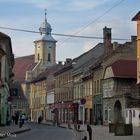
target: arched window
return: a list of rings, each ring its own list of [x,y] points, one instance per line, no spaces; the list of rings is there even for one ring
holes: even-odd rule
[[[52,61],[51,60],[51,55],[52,54],[48,53],[48,62]]]
[[[39,62],[40,57],[39,52],[37,58],[38,60]]]

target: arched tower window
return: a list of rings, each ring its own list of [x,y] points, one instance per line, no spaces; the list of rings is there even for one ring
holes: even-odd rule
[[[48,53],[48,62],[52,61],[51,60],[51,55],[52,54]]]
[[[40,58],[39,52],[37,56],[38,62]]]

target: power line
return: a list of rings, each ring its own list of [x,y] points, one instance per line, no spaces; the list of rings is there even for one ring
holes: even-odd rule
[[[90,39],[105,39],[102,37],[88,36],[77,35],[67,34],[53,33],[51,34],[54,35],[59,36],[70,37],[77,38]],[[38,31],[29,30],[21,29],[7,27],[4,27],[0,26],[1,29],[11,30],[16,31],[26,32],[33,33],[41,33]],[[112,40],[129,40],[131,39],[117,38],[112,38]]]
[[[95,22],[100,19],[108,13],[114,8],[121,4],[124,0],[122,0],[120,1],[107,10],[102,14],[98,17],[96,18],[92,21],[84,26],[78,31],[73,34],[76,35],[78,34],[89,26]],[[64,44],[66,41],[70,39],[71,38],[68,38],[64,40],[60,45]]]
[[[83,36],[79,35],[65,34],[59,34],[51,33],[54,35],[60,36],[64,36],[67,37],[65,36],[72,37],[82,38],[93,39],[105,39],[103,37],[99,37],[91,36]],[[112,38],[112,40],[129,40],[131,39],[118,38]]]
[[[41,33],[39,31],[35,31],[22,29],[12,28],[8,27],[0,26],[1,29],[11,30],[16,31],[26,32],[33,33]]]
[[[122,3],[124,0],[122,0],[120,1],[107,10],[101,15],[100,16],[96,18],[92,21],[80,29],[76,34],[77,34],[92,24],[104,16],[108,13],[113,9]]]

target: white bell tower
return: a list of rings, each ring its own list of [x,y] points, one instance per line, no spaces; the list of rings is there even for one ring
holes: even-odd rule
[[[46,11],[45,9],[45,19],[42,23],[39,29],[41,36],[42,36],[41,39],[36,40],[35,42],[34,40],[35,46],[35,63],[41,62],[41,66],[44,68],[54,65],[56,62],[56,43],[57,41],[52,37],[51,33],[52,29],[50,24],[47,22]]]

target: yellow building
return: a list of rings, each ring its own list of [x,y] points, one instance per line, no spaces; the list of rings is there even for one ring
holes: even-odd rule
[[[93,84],[92,82],[93,86],[93,97],[92,95],[93,99],[93,118],[94,124],[102,124],[102,119],[103,115],[102,110],[102,83],[103,69],[101,65],[102,61],[101,58],[99,63],[98,61],[98,65],[94,66],[94,64],[92,68],[93,78],[92,76],[93,80]]]
[[[92,99],[92,95],[93,91],[92,84],[92,75],[91,71],[87,71],[84,75],[82,79],[83,83],[83,97],[86,101],[84,107],[85,105],[85,123],[88,124],[92,124],[93,120],[93,113],[92,106],[93,108]]]
[[[42,116],[42,119],[45,119],[46,115],[45,109],[46,101],[46,72],[44,72],[42,73],[36,77],[32,82],[31,80],[30,87],[30,103],[31,119],[33,121],[37,121],[39,116]]]
[[[132,20],[135,21],[137,21],[137,82],[139,85],[140,81],[140,10],[133,18]]]

